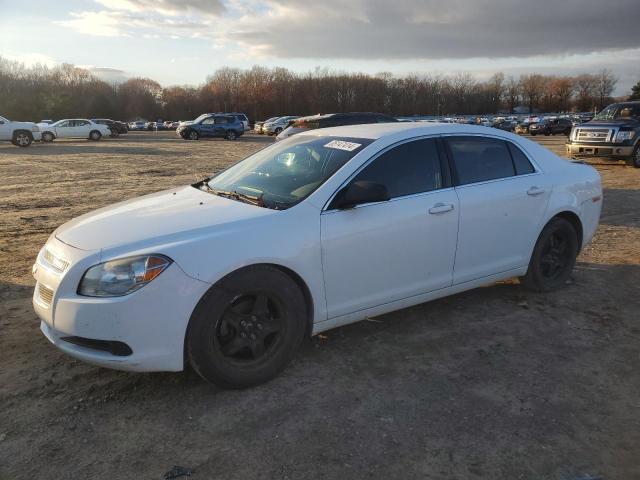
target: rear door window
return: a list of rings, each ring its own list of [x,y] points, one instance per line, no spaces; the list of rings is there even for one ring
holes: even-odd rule
[[[504,141],[486,137],[473,136],[465,137],[446,137],[446,142],[457,173],[459,185],[464,185],[515,176],[516,173],[509,149]]]
[[[533,166],[529,160],[519,147],[510,142],[507,142],[508,147],[511,154],[516,172],[517,176],[518,175],[528,174],[536,172]]]

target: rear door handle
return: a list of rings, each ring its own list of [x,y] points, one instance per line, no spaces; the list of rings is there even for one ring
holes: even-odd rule
[[[437,203],[429,209],[429,213],[432,214],[440,214],[448,212],[454,209],[454,205],[452,204]]]
[[[531,196],[535,196],[543,194],[545,191],[545,189],[540,187],[534,186],[530,188],[529,188],[526,193]]]

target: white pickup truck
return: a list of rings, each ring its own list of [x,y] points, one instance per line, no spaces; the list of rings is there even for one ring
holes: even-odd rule
[[[0,117],[0,141],[10,141],[15,145],[21,147],[27,147],[34,141],[39,141],[41,138],[40,128],[33,122],[23,122],[11,121],[1,116]]]

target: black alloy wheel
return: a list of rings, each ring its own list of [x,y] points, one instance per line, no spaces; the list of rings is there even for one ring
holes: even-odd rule
[[[190,319],[185,345],[189,362],[195,371],[206,380],[224,388],[244,388],[266,382],[283,370],[292,358],[306,331],[308,318],[305,299],[299,286],[289,275],[275,267],[267,265],[257,265],[242,269],[227,276],[211,288],[198,304]]]
[[[520,279],[522,284],[533,291],[550,291],[562,287],[570,278],[579,250],[578,237],[574,227],[566,218],[555,217],[545,226],[536,243],[526,275]]]

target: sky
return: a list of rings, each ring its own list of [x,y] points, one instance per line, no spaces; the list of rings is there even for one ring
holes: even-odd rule
[[[640,78],[640,0],[264,0],[31,0],[24,2],[0,0],[0,55],[29,64],[40,63],[51,65],[66,62],[89,68],[102,79],[118,81],[137,75],[152,78],[164,85],[198,85],[221,66],[248,68],[254,65],[281,66],[297,72],[305,72],[320,67],[338,71],[374,73],[385,71],[398,75],[454,75],[467,72],[483,80],[498,71],[517,77],[520,73],[565,74],[594,73],[604,68],[612,70],[619,79],[615,94],[624,95]]]

